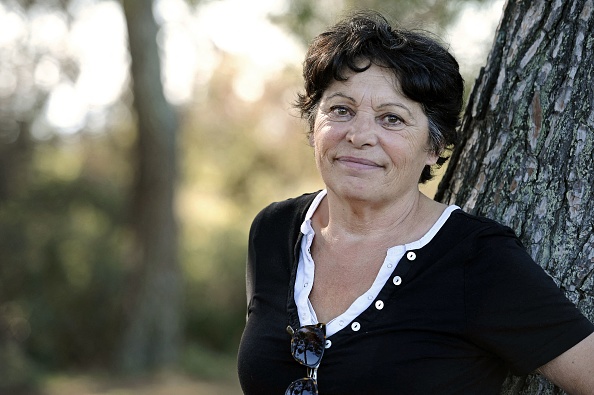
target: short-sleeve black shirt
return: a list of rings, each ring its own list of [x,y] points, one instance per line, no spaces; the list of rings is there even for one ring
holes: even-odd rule
[[[526,374],[545,364],[576,344],[594,331],[594,327],[564,295],[549,276],[531,259],[512,230],[495,222],[456,210],[427,245],[402,258],[391,277],[399,276],[401,281],[388,280],[376,299],[383,302],[381,310],[374,303],[356,318],[361,328],[354,332],[350,325],[329,337],[332,345],[326,350],[318,371],[319,395],[380,394],[498,394],[507,373]],[[248,258],[248,319],[238,354],[239,379],[244,393],[248,395],[282,394],[293,380],[306,376],[306,369],[292,358],[289,347],[290,338],[285,329],[288,324],[297,329],[299,325],[293,292],[301,236],[299,228],[315,193],[268,206],[255,218],[250,232]]]

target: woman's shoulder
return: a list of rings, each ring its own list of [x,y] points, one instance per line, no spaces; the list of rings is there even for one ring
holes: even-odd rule
[[[505,245],[525,248],[514,230],[498,221],[484,216],[468,213],[459,208],[452,210],[449,216],[432,241],[431,246],[435,248],[440,248],[462,250],[469,252],[475,250],[497,249]]]
[[[486,232],[509,233],[515,234],[515,232],[508,226],[496,220],[480,215],[468,213],[459,208],[454,210],[450,216],[449,225],[466,229],[466,230],[476,232]]]
[[[256,226],[270,224],[285,224],[288,222],[300,222],[304,217],[309,207],[319,192],[306,193],[302,195],[284,200],[271,203],[260,211],[255,218],[252,226]]]

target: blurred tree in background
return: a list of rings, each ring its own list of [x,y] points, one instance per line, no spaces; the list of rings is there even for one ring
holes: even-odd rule
[[[128,292],[124,302],[126,306],[124,317],[125,327],[122,344],[118,350],[120,367],[123,371],[131,373],[157,369],[172,368],[176,364],[181,343],[181,296],[183,291],[178,256],[178,237],[177,221],[174,211],[174,202],[177,183],[177,142],[178,124],[177,115],[172,106],[165,98],[161,78],[161,68],[159,50],[157,43],[158,27],[152,12],[152,1],[140,0],[124,0],[123,4],[128,32],[134,103],[138,131],[135,155],[137,163],[132,191],[132,227],[135,238],[134,260],[135,268],[126,284]]]
[[[150,7],[149,1],[75,0],[3,0],[0,11],[0,394],[35,384],[35,378],[47,372],[77,369],[110,369],[117,365],[136,371],[171,365],[181,347],[181,367],[194,375],[218,375],[204,355],[224,354],[234,356],[245,319],[244,267],[247,233],[252,217],[267,203],[322,187],[305,136],[305,125],[290,108],[301,83],[300,61],[307,41],[352,8],[375,8],[401,22],[441,33],[464,4],[481,0],[452,1],[303,0],[287,2],[271,11],[271,19],[285,30],[300,52],[297,60],[263,73],[258,64],[250,66],[244,55],[227,51],[223,44],[194,32],[198,16],[228,0],[194,2],[159,0]],[[228,14],[216,22],[235,39],[249,34]],[[170,80],[191,66],[192,79],[178,83],[188,96],[172,93]],[[87,62],[87,55],[113,49],[110,34],[122,39],[100,65]],[[193,45],[171,64],[177,47],[170,46],[171,38]],[[77,41],[80,31],[92,30],[99,41]],[[108,14],[109,24],[96,24],[93,15]],[[88,70],[93,67],[108,77],[100,82]],[[76,96],[85,89],[103,99]],[[105,88],[112,83],[118,88],[109,94]],[[267,46],[264,54],[283,49]],[[141,357],[124,361],[122,355]]]

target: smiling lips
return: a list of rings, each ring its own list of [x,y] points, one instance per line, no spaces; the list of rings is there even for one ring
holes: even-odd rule
[[[384,167],[370,160],[362,158],[347,156],[341,156],[336,158],[336,162],[337,161],[347,166],[352,167],[363,169],[372,167],[373,168],[379,168]]]

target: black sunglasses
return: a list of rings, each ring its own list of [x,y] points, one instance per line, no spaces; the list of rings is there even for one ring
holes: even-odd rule
[[[287,326],[287,332],[292,336],[291,343],[291,352],[295,360],[308,368],[307,373],[307,377],[293,381],[285,391],[285,395],[318,395],[317,378],[317,370],[320,364],[325,348],[325,341],[326,337],[325,333],[326,325],[322,323],[314,325],[307,325],[295,330],[291,326]]]

